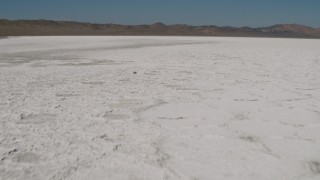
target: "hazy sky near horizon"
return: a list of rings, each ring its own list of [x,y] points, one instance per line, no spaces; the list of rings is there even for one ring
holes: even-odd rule
[[[132,25],[139,24],[151,24],[157,22],[162,22],[166,24],[177,24],[234,26],[239,27],[244,26],[259,27],[282,23],[297,23],[320,28],[320,0],[0,0],[1,4],[0,9],[0,19],[38,19],[67,20],[100,23],[107,23],[128,24]]]

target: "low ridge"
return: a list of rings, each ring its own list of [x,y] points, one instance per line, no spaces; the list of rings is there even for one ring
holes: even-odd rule
[[[11,36],[26,36],[59,35],[165,35],[188,36],[228,36],[251,37],[284,37],[307,38],[320,38],[320,29],[305,26],[296,24],[280,24],[268,27],[257,28],[245,27],[238,28],[226,26],[221,27],[217,26],[194,26],[182,24],[172,25],[166,25],[160,22],[150,25],[135,25],[103,24],[97,24],[68,21],[37,20],[14,20],[0,19],[0,37]]]

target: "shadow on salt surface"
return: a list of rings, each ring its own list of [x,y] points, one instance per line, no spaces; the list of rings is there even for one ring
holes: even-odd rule
[[[308,166],[310,170],[313,174],[320,175],[320,162],[318,161],[311,161],[307,163]]]
[[[109,113],[105,113],[105,115],[103,117],[109,120],[111,119],[112,120],[121,120],[129,118],[129,116],[122,114]]]
[[[115,103],[113,103],[109,104],[109,107],[112,108],[127,108],[134,107],[138,105],[140,105],[144,102],[142,100],[138,99],[123,99],[119,100],[119,102]]]
[[[40,156],[38,154],[31,152],[20,152],[22,153],[17,153],[15,157],[13,158],[16,162],[21,163],[36,163],[40,160]]]
[[[119,62],[111,60],[105,59],[83,59],[79,56],[77,51],[72,52],[48,51],[40,51],[38,52],[24,52],[10,53],[6,53],[0,54],[0,66],[2,67],[19,66],[17,65],[29,64],[33,67],[37,67],[58,66],[79,66],[100,65],[118,65],[130,63],[133,61],[119,61]]]
[[[38,67],[44,67],[49,65],[68,66],[76,66],[99,65],[118,65],[123,64],[130,63],[130,61],[125,61],[117,62],[110,60],[95,60],[87,62],[80,61],[72,62],[72,61],[81,59],[82,57],[78,54],[89,51],[93,53],[96,51],[121,50],[126,49],[134,49],[150,47],[175,46],[188,45],[203,44],[214,43],[212,42],[201,42],[187,41],[175,42],[177,41],[170,42],[164,41],[154,42],[154,40],[150,40],[138,42],[131,44],[132,42],[126,40],[127,43],[123,45],[112,46],[106,47],[102,47],[103,45],[96,47],[90,47],[82,48],[80,47],[76,49],[62,49],[44,50],[23,52],[1,53],[0,56],[0,63],[4,63],[0,67],[6,67],[15,66],[23,64],[31,63],[35,61],[41,61],[43,62],[34,64],[31,66]],[[52,61],[65,61],[68,63],[62,63],[52,64]],[[43,61],[49,61],[45,64]]]
[[[29,63],[35,61],[39,61],[39,60],[43,61],[48,60],[77,60],[78,58],[78,56],[70,54],[63,54],[63,53],[58,51],[54,52],[46,51],[35,51],[33,52],[22,52],[8,53],[4,53],[0,54],[1,59],[0,60],[1,63],[9,63],[18,64]]]
[[[79,94],[65,93],[56,93],[56,97],[76,97],[81,95]]]
[[[118,61],[108,60],[87,60],[71,61],[72,62],[68,61],[67,62],[66,64],[65,60],[61,60],[57,63],[53,64],[50,65],[63,66],[84,66],[101,65],[121,65],[125,64],[132,63],[132,61]]]
[[[107,82],[102,82],[96,81],[92,82],[86,81],[88,82],[82,82],[82,84],[89,85],[102,85],[106,83]]]
[[[21,114],[20,117],[20,121],[18,121],[18,124],[35,124],[37,125],[49,122],[52,122],[56,120],[57,115],[56,114],[52,114],[45,113],[41,114],[27,114],[29,115]]]
[[[127,40],[125,40],[126,44],[124,45],[112,46],[106,47],[102,47],[84,48],[79,50],[92,51],[101,51],[116,50],[135,49],[145,48],[156,47],[178,46],[188,45],[192,45],[211,44],[215,44],[218,42],[213,42],[193,41],[185,41],[179,40],[181,41],[176,41],[168,42],[167,40],[161,41],[149,40],[136,42],[132,44]]]

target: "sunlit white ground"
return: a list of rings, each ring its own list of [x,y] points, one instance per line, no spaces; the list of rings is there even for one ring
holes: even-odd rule
[[[288,39],[183,37],[13,37],[0,40],[0,179],[43,180],[77,179],[138,180],[242,180],[289,180],[320,179],[320,40]]]

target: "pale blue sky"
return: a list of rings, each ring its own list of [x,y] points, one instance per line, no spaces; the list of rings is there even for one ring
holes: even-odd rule
[[[316,27],[320,27],[320,0],[1,0],[0,13],[0,18],[7,19],[41,19],[64,20],[70,20],[101,23],[138,24],[149,24],[157,22],[162,22],[166,24],[214,25],[224,26],[226,25],[239,27],[246,26],[259,27],[282,23],[296,23]]]

